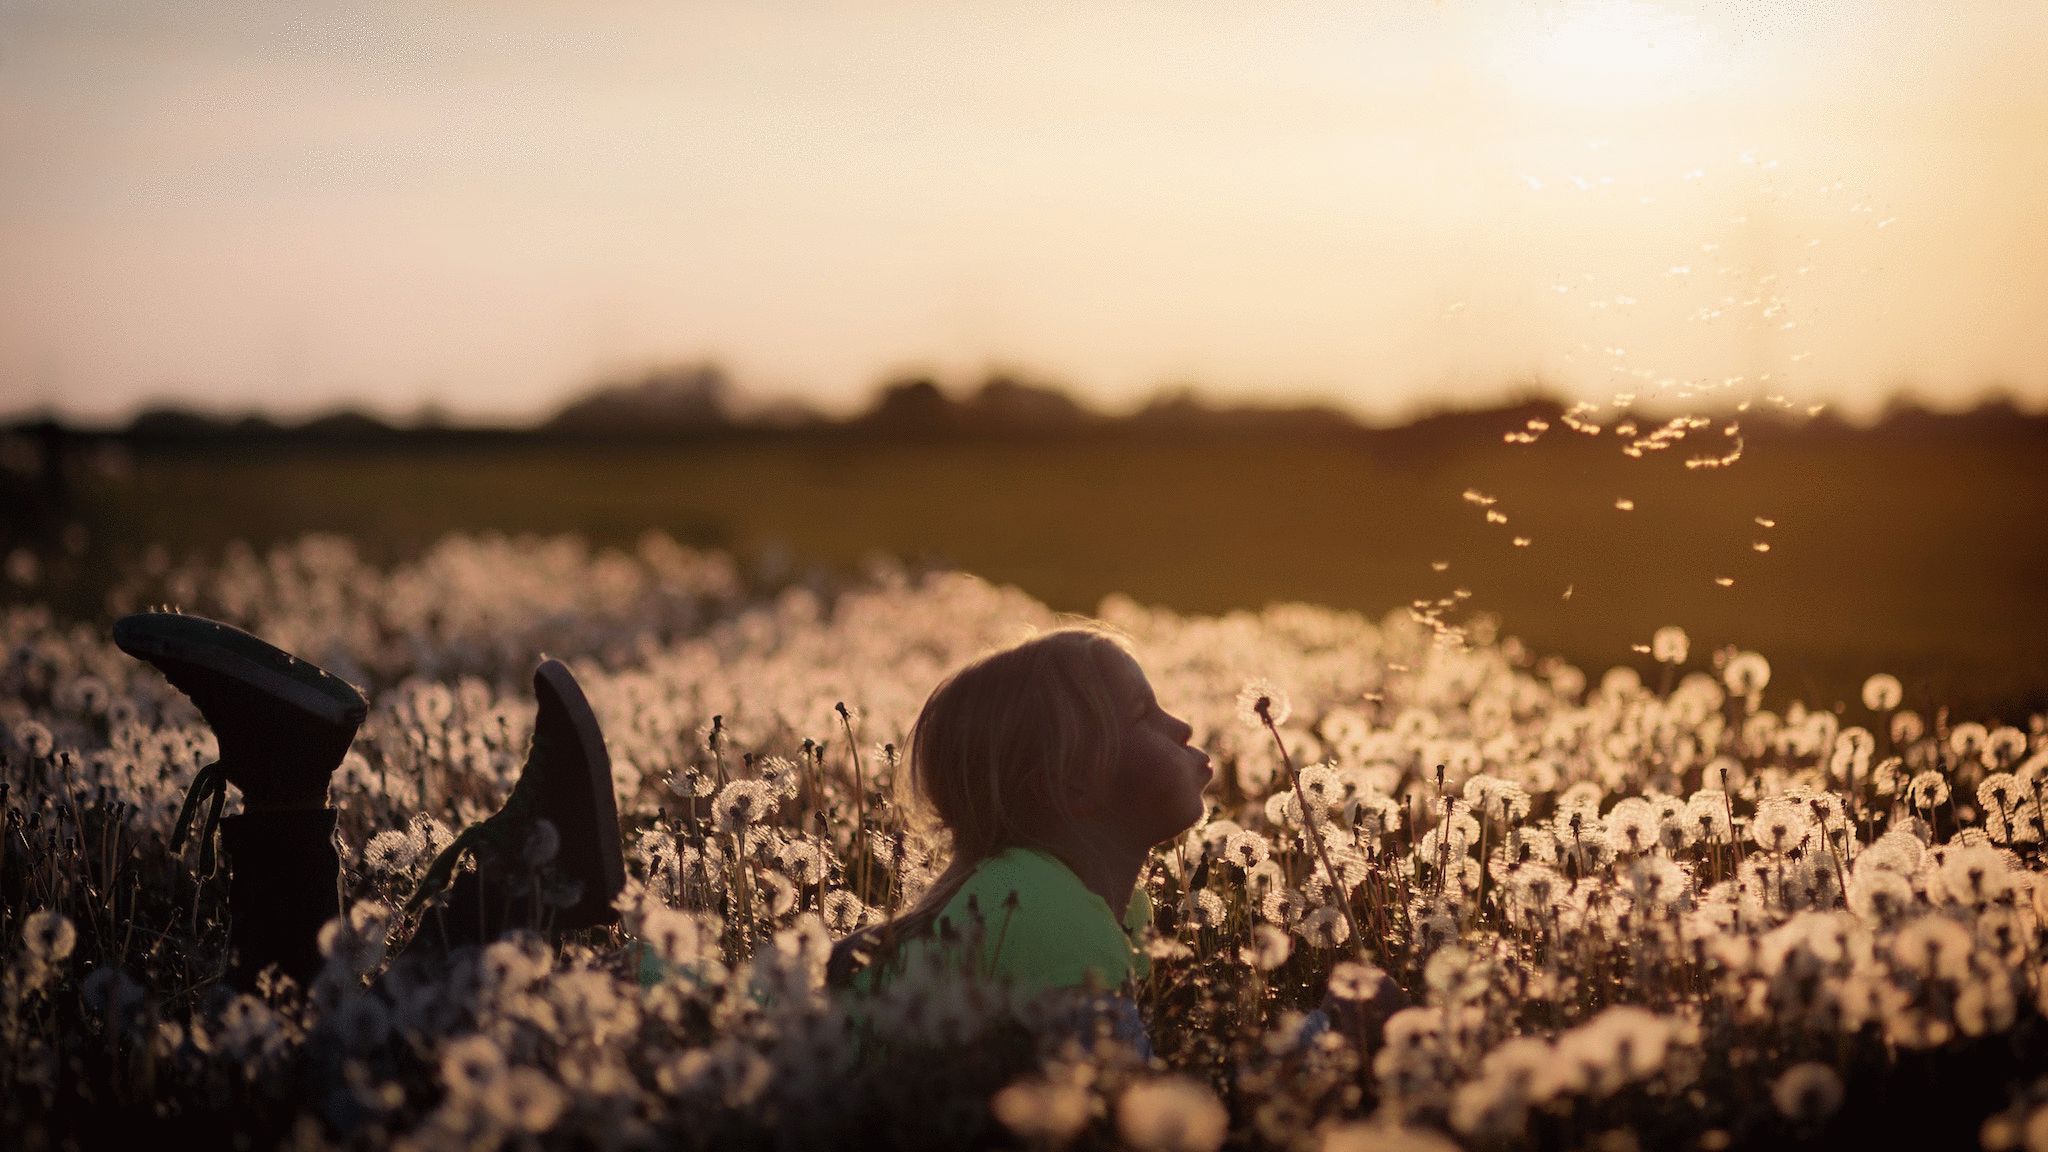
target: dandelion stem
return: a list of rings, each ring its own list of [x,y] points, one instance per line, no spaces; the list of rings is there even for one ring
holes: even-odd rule
[[[1314,846],[1351,933],[1354,950],[1363,953],[1364,941],[1351,906],[1350,895],[1332,866],[1309,803],[1284,742],[1272,719],[1269,702],[1261,698],[1255,710],[1276,743],[1283,765],[1302,810],[1308,838]]]
[[[843,701],[835,704],[849,746],[855,777],[856,822],[854,828],[854,836],[858,849],[857,865],[859,872],[856,890],[862,900],[868,899],[869,864],[871,855],[865,832],[865,793],[863,769],[857,742],[852,729],[849,710]]]

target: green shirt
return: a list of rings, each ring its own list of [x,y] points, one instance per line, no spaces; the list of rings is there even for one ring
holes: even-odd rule
[[[1130,979],[1145,979],[1150,963],[1137,939],[1151,920],[1151,904],[1143,885],[1135,886],[1121,919],[1060,859],[1042,850],[1014,847],[983,861],[939,914],[965,937],[971,932],[970,897],[980,910],[983,926],[978,972],[1010,982],[1019,991],[1085,987],[1091,970],[1103,990],[1117,991]],[[901,969],[890,963],[891,970],[916,970],[939,944],[930,933],[901,943]],[[875,991],[876,971],[885,965],[881,959],[854,975],[852,988],[863,995]],[[1011,892],[1018,896],[1014,909],[1007,906]]]
[[[1132,978],[1142,981],[1149,972],[1149,960],[1137,940],[1151,920],[1151,902],[1142,884],[1135,885],[1121,920],[1111,914],[1107,901],[1087,887],[1065,863],[1043,850],[1015,847],[982,861],[942,910],[938,919],[948,920],[965,936],[974,920],[967,907],[972,897],[984,920],[979,971],[1027,993],[1056,988],[1084,989],[1092,970],[1104,991],[1118,991]],[[856,1000],[875,992],[878,970],[915,971],[939,944],[932,932],[902,942],[899,957],[881,957],[853,976],[850,991]],[[669,968],[644,944],[638,948],[638,975],[643,986],[651,986],[672,975],[695,976],[686,970]],[[1014,909],[1005,907],[1013,890],[1018,897]]]

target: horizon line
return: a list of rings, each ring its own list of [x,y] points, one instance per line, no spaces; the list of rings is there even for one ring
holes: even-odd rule
[[[1014,368],[991,366],[976,376],[909,370],[881,376],[854,407],[839,412],[800,396],[759,391],[737,382],[719,362],[701,358],[606,375],[587,387],[566,393],[541,412],[522,415],[453,411],[431,398],[404,412],[361,399],[296,408],[253,405],[215,405],[175,396],[139,401],[116,415],[81,413],[54,402],[0,410],[0,431],[53,422],[75,432],[124,433],[146,414],[177,414],[223,424],[259,419],[284,431],[340,417],[365,417],[398,432],[432,430],[495,432],[542,431],[573,406],[607,394],[621,395],[665,375],[713,372],[728,386],[717,418],[702,423],[743,429],[858,424],[874,416],[892,390],[929,381],[951,406],[967,406],[992,382],[1004,379],[1069,401],[1084,419],[1117,424],[1174,403],[1189,402],[1211,414],[1328,412],[1364,429],[1392,430],[1440,417],[1491,412],[1549,404],[1565,411],[1581,404],[1612,413],[1729,413],[1753,407],[1815,417],[1823,413],[1852,428],[1871,429],[1902,410],[1954,416],[2000,407],[2029,418],[2048,417],[2048,395],[2030,396],[2012,382],[1991,379],[1965,395],[1935,398],[1917,383],[1903,383],[1879,395],[1875,404],[1846,405],[1820,395],[1791,401],[1770,386],[1737,378],[1747,392],[1724,383],[1683,397],[1639,391],[1613,392],[1598,400],[1540,379],[1504,385],[1487,397],[1464,395],[1411,399],[1387,414],[1315,389],[1237,396],[1196,383],[1171,382],[1158,386],[1136,402],[1107,405],[1062,381]]]

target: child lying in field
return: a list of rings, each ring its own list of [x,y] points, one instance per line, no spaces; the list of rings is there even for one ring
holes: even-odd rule
[[[1193,729],[1161,706],[1140,666],[1108,633],[1066,628],[994,653],[954,673],[929,697],[911,733],[909,765],[914,786],[952,835],[953,861],[912,909],[889,923],[858,931],[835,946],[827,973],[831,985],[868,994],[936,959],[1026,991],[1090,988],[1119,992],[1145,977],[1149,960],[1133,940],[1151,920],[1150,901],[1138,881],[1154,846],[1173,839],[1200,820],[1211,769],[1207,754],[1188,744]]]
[[[1001,982],[1024,994],[1069,988],[1121,992],[1145,975],[1148,961],[1133,939],[1150,921],[1150,904],[1138,880],[1154,845],[1171,840],[1201,819],[1210,758],[1189,744],[1191,727],[1161,707],[1137,662],[1107,632],[1066,628],[998,652],[957,671],[932,693],[912,730],[909,765],[914,785],[953,835],[953,861],[914,907],[893,921],[857,931],[833,948],[827,981],[854,1008],[909,973],[938,966]],[[207,846],[218,822],[230,876],[230,981],[246,989],[271,966],[305,986],[320,972],[319,931],[341,913],[327,786],[367,711],[361,695],[344,682],[244,632],[196,616],[148,612],[117,621],[114,640],[125,652],[152,663],[193,700],[217,736],[221,758],[196,778],[173,847],[202,802],[211,808],[200,834]],[[562,932],[616,922],[612,902],[625,883],[608,757],[595,717],[566,666],[549,659],[534,675],[539,709],[527,765],[502,810],[462,834],[427,871],[414,905],[449,889],[425,914],[413,948],[443,951],[527,926]],[[557,902],[535,901],[531,869],[543,860],[566,886]],[[228,783],[243,793],[243,814],[219,818]],[[1128,1001],[1123,1001],[1126,1039],[1147,1048]],[[456,875],[453,867],[464,850],[475,854],[478,868]],[[661,965],[642,963],[644,976],[661,978]]]

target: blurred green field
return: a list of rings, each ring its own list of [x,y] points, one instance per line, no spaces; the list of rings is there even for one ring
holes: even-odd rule
[[[1959,424],[1914,432],[1751,431],[1745,456],[1727,469],[1685,469],[1685,449],[1627,459],[1614,439],[1554,431],[1532,446],[1511,446],[1488,434],[1090,434],[972,439],[787,435],[662,444],[539,442],[420,443],[312,450],[134,450],[124,476],[93,480],[78,493],[95,572],[133,559],[152,541],[180,553],[241,539],[260,544],[311,531],[348,533],[374,558],[403,557],[452,529],[583,533],[602,543],[630,542],[648,528],[752,558],[777,550],[801,563],[850,568],[874,552],[955,565],[1018,586],[1064,610],[1091,611],[1108,592],[1202,613],[1299,599],[1378,613],[1467,589],[1466,608],[1498,614],[1507,632],[1592,670],[1649,659],[1630,650],[1668,623],[1691,633],[1695,667],[1721,644],[1758,649],[1774,661],[1773,700],[1790,693],[1860,713],[1856,687],[1873,671],[1900,675],[1912,704],[2018,719],[2048,706],[2048,443],[2035,420],[2004,429]],[[1504,526],[1461,495],[1468,487],[1497,498]]]

